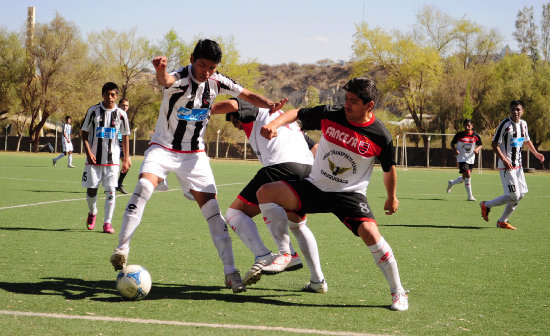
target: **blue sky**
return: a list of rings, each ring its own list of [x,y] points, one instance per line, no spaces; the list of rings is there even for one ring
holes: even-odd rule
[[[240,0],[224,1],[218,0],[198,1],[172,0],[166,1],[120,0],[116,1],[96,0],[92,1],[66,0],[0,0],[0,25],[12,31],[19,31],[24,26],[27,6],[36,6],[36,21],[42,23],[50,21],[57,10],[65,19],[75,22],[84,37],[92,31],[98,32],[107,28],[124,31],[136,28],[138,36],[142,36],[154,41],[159,41],[168,30],[173,29],[186,41],[191,41],[196,37],[233,37],[243,60],[255,60],[261,63],[276,64],[292,62],[303,63],[314,63],[320,59],[347,60],[351,57],[351,47],[356,24],[364,20],[372,27],[378,26],[388,31],[395,29],[405,32],[412,30],[418,12],[424,4],[433,5],[455,18],[464,17],[488,28],[495,28],[505,37],[505,43],[516,49],[516,44],[512,36],[517,12],[524,6],[534,6],[537,24],[539,24],[543,4],[550,0],[435,0],[427,1],[405,0],[342,0],[338,1],[322,0],[280,0],[274,1],[260,0],[250,1]]]

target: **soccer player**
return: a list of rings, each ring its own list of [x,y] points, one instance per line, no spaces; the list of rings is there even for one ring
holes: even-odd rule
[[[293,179],[302,179],[309,175],[313,161],[313,153],[309,150],[317,144],[301,131],[297,123],[293,123],[279,129],[281,136],[268,140],[260,135],[261,127],[268,123],[284,112],[278,111],[270,114],[268,109],[257,107],[239,98],[234,98],[214,104],[212,114],[226,113],[226,121],[230,121],[238,129],[244,131],[253,149],[263,166],[254,177],[244,188],[230,206],[225,215],[228,224],[255,256],[255,262],[244,278],[244,284],[249,285],[259,281],[264,267],[272,263],[276,256],[263,243],[255,223],[252,218],[260,213],[256,193],[260,186],[266,183],[280,180]],[[293,213],[289,213],[288,220],[288,225],[296,238],[310,270],[310,282],[305,286],[304,290],[322,293],[326,293],[328,288],[321,269],[317,245],[314,235],[306,224],[306,218],[301,218]],[[285,271],[292,271],[303,267],[300,258],[290,244],[291,262],[285,267]]]
[[[71,124],[72,120],[70,116],[66,116],[65,121],[62,125],[62,153],[57,157],[52,160],[53,166],[56,166],[57,161],[65,156],[69,157],[68,158],[68,168],[76,168],[72,164],[72,159],[73,145],[71,139],[71,134],[72,128]]]
[[[124,189],[123,184],[123,182],[126,176],[128,171],[124,172],[120,172],[119,176],[116,190],[122,193],[123,194],[127,194],[128,192]],[[119,103],[118,107],[127,113],[127,112],[129,108],[129,100],[125,98],[124,98],[119,101]],[[121,160],[124,161],[124,155],[122,143],[123,143],[122,139],[122,135],[119,131],[118,135],[118,139],[121,150]]]
[[[464,181],[468,201],[474,201],[476,200],[472,193],[471,182],[471,173],[475,159],[475,155],[478,154],[482,147],[481,137],[477,133],[473,131],[473,122],[469,119],[464,119],[463,124],[464,130],[456,133],[451,142],[451,146],[457,155],[457,161],[458,163],[460,176],[454,180],[448,180],[447,193],[450,193],[453,185],[463,183]]]
[[[129,148],[128,135],[130,131],[128,120],[126,113],[115,105],[119,90],[117,84],[108,81],[102,88],[103,101],[89,108],[86,114],[81,130],[82,137],[87,159],[82,178],[82,186],[87,188],[87,200],[89,211],[86,225],[88,230],[94,230],[97,211],[97,190],[101,182],[106,193],[103,232],[111,234],[115,232],[111,224],[114,211],[116,194],[115,190],[119,169],[121,151],[117,137],[117,132],[122,134],[122,144],[124,155],[124,159],[121,171],[126,172],[131,165],[129,154]]]
[[[515,230],[516,228],[509,223],[508,220],[515,210],[520,201],[528,191],[523,170],[522,163],[521,149],[524,143],[527,147],[541,163],[545,160],[544,156],[536,150],[529,137],[527,123],[521,119],[524,112],[524,103],[520,100],[513,100],[510,104],[510,116],[506,118],[500,123],[492,140],[492,147],[498,158],[498,167],[504,192],[504,194],[490,201],[482,201],[480,204],[482,217],[487,223],[489,219],[488,216],[491,209],[496,206],[506,205],[502,215],[498,220],[496,226],[499,228]]]
[[[280,127],[300,119],[303,130],[318,129],[323,130],[313,165],[311,174],[305,180],[281,181],[265,184],[259,189],[257,195],[261,212],[267,225],[278,244],[279,250],[288,253],[288,245],[289,237],[285,230],[287,225],[286,210],[292,211],[301,216],[307,213],[333,213],[357,236],[361,237],[373,256],[375,262],[389,282],[393,310],[408,310],[408,297],[401,283],[397,263],[390,246],[380,234],[376,221],[367,201],[366,192],[376,158],[380,161],[387,195],[384,207],[388,216],[397,211],[399,201],[396,196],[397,175],[392,153],[394,149],[391,136],[385,126],[375,116],[372,111],[376,102],[377,94],[375,83],[366,77],[352,78],[345,86],[345,107],[324,105],[311,108],[296,109],[288,111],[262,128],[261,134],[269,139],[277,135]],[[272,265],[282,271],[291,258],[282,253]]]
[[[183,191],[190,191],[208,224],[212,240],[223,263],[226,287],[232,289],[235,293],[245,291],[246,287],[242,282],[241,276],[235,266],[231,240],[225,221],[221,213],[216,197],[217,191],[209,160],[205,152],[204,133],[210,117],[212,104],[218,94],[227,94],[237,96],[261,108],[269,108],[273,111],[280,109],[287,100],[275,103],[240,86],[232,80],[216,71],[222,57],[221,47],[214,41],[205,39],[197,43],[190,57],[190,65],[170,74],[166,72],[167,60],[165,56],[158,56],[153,59],[157,82],[164,87],[163,96],[154,133],[142,164],[138,182],[124,214],[117,248],[111,258],[111,262],[116,271],[125,265],[129,251],[130,240],[141,220],[145,206],[155,188],[170,172],[174,172],[179,181]]]

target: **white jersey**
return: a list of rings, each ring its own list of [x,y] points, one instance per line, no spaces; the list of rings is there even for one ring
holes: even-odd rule
[[[107,109],[100,103],[89,108],[87,112],[81,130],[88,132],[88,141],[92,152],[96,158],[97,165],[118,165],[120,161],[120,149],[119,142],[117,138],[118,131],[123,135],[130,135],[130,128],[126,112],[116,106],[112,109]]]
[[[216,72],[207,81],[200,83],[192,76],[191,65],[171,74],[177,79],[172,86],[164,89],[163,99],[160,108],[154,134],[151,140],[151,144],[157,144],[167,149],[184,153],[204,151],[205,147],[203,136],[210,118],[212,104],[218,94],[227,94],[236,97],[242,92],[243,88],[232,80]]]
[[[69,143],[71,138],[72,127],[70,124],[64,123],[62,125],[62,135],[63,133],[62,139],[62,143]],[[68,139],[70,140],[67,140]]]
[[[299,125],[295,122],[278,128],[277,132],[278,136],[268,140],[260,134],[260,129],[285,112],[279,111],[270,114],[269,109],[259,108],[243,100],[237,100],[239,103],[238,119],[239,119],[251,146],[263,167],[289,162],[313,165],[313,155],[309,148]]]
[[[457,162],[465,162],[469,164],[474,164],[475,160],[475,148],[482,145],[481,138],[476,132],[467,133],[466,131],[460,131],[456,133],[451,142],[452,145],[456,144],[456,148],[459,153],[457,156]]]
[[[521,118],[517,124],[513,122],[510,117],[506,117],[499,125],[492,141],[497,142],[499,147],[502,152],[511,163],[514,168],[520,168],[522,165],[522,161],[521,150],[524,142],[530,140],[528,133],[527,123],[523,120]],[[505,169],[504,163],[499,158],[497,168],[501,169]]]

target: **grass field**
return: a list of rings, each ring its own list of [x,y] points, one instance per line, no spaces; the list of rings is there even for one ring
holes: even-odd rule
[[[142,222],[133,239],[129,262],[147,267],[153,278],[153,289],[147,298],[138,302],[123,301],[116,291],[114,282],[116,275],[108,260],[117,242],[117,235],[102,234],[100,224],[93,232],[85,229],[87,206],[80,182],[84,158],[80,154],[75,157],[76,169],[67,169],[65,158],[54,168],[51,163],[52,154],[0,153],[0,335],[117,335],[121,334],[242,335],[281,335],[304,334],[344,335],[382,334],[387,335],[544,335],[550,334],[550,174],[541,172],[526,175],[529,192],[510,220],[518,231],[495,229],[495,223],[504,208],[493,208],[489,224],[481,219],[478,202],[467,202],[463,185],[456,185],[450,195],[445,193],[447,180],[458,176],[455,169],[398,169],[399,212],[385,217],[382,210],[385,197],[380,168],[376,168],[367,196],[379,222],[381,232],[393,248],[405,288],[409,290],[410,311],[396,312],[389,310],[390,298],[388,286],[366,247],[331,214],[309,215],[308,224],[317,238],[323,269],[330,289],[326,295],[300,292],[310,275],[307,269],[264,277],[245,293],[235,294],[224,288],[222,267],[209,236],[207,225],[195,203],[184,199],[174,175],[168,176],[170,191],[155,193],[147,205]],[[223,212],[259,167],[257,162],[213,161],[212,165],[219,188],[219,200]],[[474,173],[471,181],[477,200],[491,199],[503,193],[498,173],[486,170],[482,174]],[[253,256],[231,231],[237,266],[243,274],[253,264]],[[119,194],[113,224],[118,233],[123,212],[129,197]],[[136,157],[125,184],[132,191],[137,178],[141,159]],[[256,220],[267,245],[275,248],[259,216]],[[98,222],[103,219],[103,200],[100,196]]]

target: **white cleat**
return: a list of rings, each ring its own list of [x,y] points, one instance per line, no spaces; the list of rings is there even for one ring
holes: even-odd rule
[[[467,201],[476,201],[476,198],[473,196],[468,196]]]
[[[398,294],[392,293],[392,302],[391,309],[397,311],[404,311],[408,310],[408,296],[406,292]]]
[[[127,261],[128,255],[128,251],[126,250],[115,249],[115,251],[110,258],[110,261],[116,271],[121,270],[125,267]]]
[[[328,289],[328,285],[324,279],[319,283],[316,283],[312,281],[306,284],[302,290],[303,291],[307,292],[320,293],[322,294],[327,293]]]
[[[264,267],[272,263],[276,258],[278,256],[270,252],[266,256],[257,257],[254,264],[249,271],[245,274],[244,281],[244,285],[249,285],[257,283],[261,278],[262,274],[261,272]]]
[[[289,254],[282,254],[278,255],[277,255],[275,259],[273,260],[271,264],[269,264],[262,268],[261,273],[263,274],[272,275],[277,274],[283,272],[291,261],[291,255]]]
[[[246,291],[246,287],[243,283],[241,276],[238,270],[234,272],[229,274],[225,274],[225,282],[226,288],[232,289],[234,293],[238,293]]]
[[[298,254],[298,253],[295,252],[295,254],[291,256],[291,260],[289,264],[286,266],[285,271],[294,271],[303,268],[303,264],[301,259]]]
[[[447,190],[446,188],[447,193],[450,193],[453,185],[452,182],[452,180],[449,180],[448,183]]]

